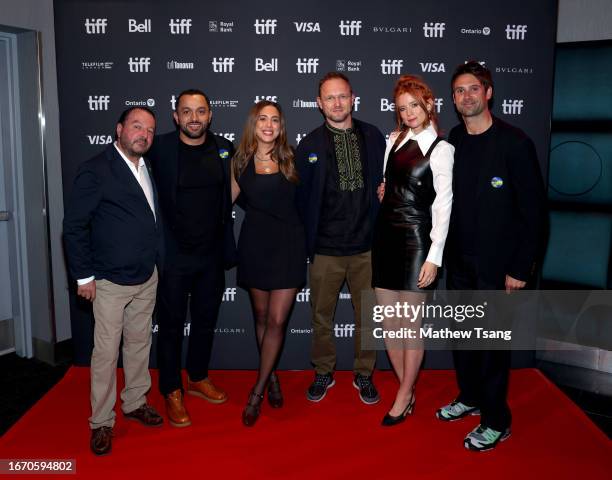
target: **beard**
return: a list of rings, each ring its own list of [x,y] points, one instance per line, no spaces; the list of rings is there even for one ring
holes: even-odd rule
[[[121,138],[120,137],[119,142],[122,149],[128,156],[139,157],[145,154],[149,149],[150,145],[146,140],[140,139],[135,140],[130,143]]]
[[[188,128],[188,124],[180,124],[179,127],[181,132],[189,138],[194,139],[198,139],[202,137],[206,132],[208,128],[208,124],[199,122],[201,127],[195,131]]]

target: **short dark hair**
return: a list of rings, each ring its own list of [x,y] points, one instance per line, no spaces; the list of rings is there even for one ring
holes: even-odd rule
[[[493,82],[490,70],[485,66],[474,60],[470,60],[465,63],[457,66],[451,78],[451,90],[453,90],[454,83],[457,77],[464,74],[470,74],[476,77],[482,85],[486,91],[489,87],[493,88]]]
[[[178,106],[183,95],[184,96],[199,95],[204,97],[205,100],[208,108],[210,109],[210,102],[208,96],[202,91],[198,89],[196,89],[190,88],[192,89],[187,89],[183,91],[178,95],[175,106],[175,111]]]
[[[117,123],[122,125],[125,126],[125,123],[127,119],[131,113],[132,112],[136,110],[142,110],[148,113],[155,119],[156,119],[155,113],[149,108],[145,106],[133,106],[124,110],[121,114],[117,122]]]
[[[349,86],[351,93],[353,92],[352,87],[349,80],[347,76],[339,72],[332,71],[325,74],[320,80],[318,86],[318,95],[320,98],[321,90],[322,86],[326,81],[334,79],[340,79],[345,81]]]

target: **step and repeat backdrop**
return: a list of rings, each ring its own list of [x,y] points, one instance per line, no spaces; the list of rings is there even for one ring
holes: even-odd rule
[[[199,88],[210,96],[213,115],[211,130],[238,144],[249,107],[263,98],[279,102],[286,113],[289,138],[293,145],[324,121],[316,105],[318,81],[328,71],[342,72],[350,78],[356,98],[353,116],[377,125],[386,136],[394,129],[395,116],[392,89],[400,73],[420,74],[433,88],[443,135],[459,122],[450,96],[450,79],[455,66],[471,58],[484,63],[494,73],[494,114],[526,131],[535,141],[544,176],[547,169],[552,98],[552,81],[557,12],[557,0],[524,1],[472,0],[459,4],[451,0],[423,1],[353,0],[294,2],[271,0],[263,4],[241,0],[211,1],[95,1],[55,0],[55,23],[64,191],[68,196],[79,163],[97,154],[113,141],[115,125],[120,112],[128,106],[145,105],[156,111],[158,134],[173,130],[172,112],[179,92],[187,88]],[[234,270],[228,272],[213,354],[212,368],[256,368],[257,351],[252,317],[247,292],[236,287]],[[310,291],[308,287],[299,292],[291,317],[280,367],[290,369],[310,368]],[[352,369],[354,324],[350,296],[346,288],[340,295],[335,320],[339,369]],[[92,345],[93,319],[90,308],[77,300],[73,292],[70,304],[76,363],[88,364]],[[435,351],[426,357],[426,367],[450,367],[450,355]],[[240,229],[242,212],[236,207],[236,234]],[[379,353],[379,366],[387,366],[386,356]],[[189,320],[184,335],[189,335]]]

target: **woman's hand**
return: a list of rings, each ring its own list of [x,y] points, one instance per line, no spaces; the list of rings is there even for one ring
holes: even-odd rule
[[[380,203],[381,202],[382,202],[384,196],[385,190],[385,183],[384,181],[378,186],[377,191],[377,195]]]
[[[417,286],[420,288],[425,288],[431,284],[436,279],[438,267],[434,264],[428,261],[425,261],[421,268],[418,279]]]

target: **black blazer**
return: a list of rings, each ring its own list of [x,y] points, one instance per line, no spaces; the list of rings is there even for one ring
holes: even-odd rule
[[[63,223],[64,239],[70,273],[74,279],[83,279],[94,275],[96,279],[105,279],[120,285],[134,285],[144,283],[152,274],[162,247],[161,220],[157,203],[157,191],[148,163],[145,159],[153,187],[155,210],[154,216],[140,185],[112,143],[102,153],[80,165],[67,206]]]
[[[298,211],[305,226],[307,254],[310,260],[314,259],[314,254],[321,208],[325,186],[327,167],[329,161],[333,161],[335,157],[325,123],[308,134],[299,144],[296,151],[296,166],[299,176],[299,182],[296,195]],[[380,203],[377,197],[376,191],[378,186],[383,181],[383,166],[385,147],[386,146],[384,137],[377,127],[353,118],[353,123],[360,131],[363,136],[366,153],[364,161],[364,179],[371,196],[369,213],[371,228],[374,226]]]
[[[164,220],[165,251],[167,259],[175,256],[179,248],[175,234],[176,214],[176,199],[178,171],[179,131],[174,131],[163,135],[156,136],[148,156],[151,162],[153,173],[159,192],[160,205]],[[224,249],[224,265],[227,270],[237,263],[237,257],[236,246],[233,228],[234,224],[232,213],[231,188],[231,176],[230,172],[231,160],[234,154],[234,148],[233,143],[222,137],[209,133],[207,133],[215,144],[219,162],[222,168],[224,177],[223,210],[221,218],[224,237],[223,245]]]
[[[478,175],[478,208],[474,213],[477,217],[477,228],[474,234],[479,275],[488,282],[503,288],[506,274],[526,282],[535,270],[537,260],[542,247],[546,224],[546,193],[533,142],[523,131],[494,117],[491,135],[485,153],[487,160]],[[450,263],[459,254],[455,237],[458,219],[455,212],[463,207],[454,201],[445,252]],[[452,128],[448,140],[455,148],[454,169],[461,162],[471,161],[462,156],[462,141],[468,134],[464,124]],[[503,179],[503,185],[497,189],[492,186],[493,176]]]

